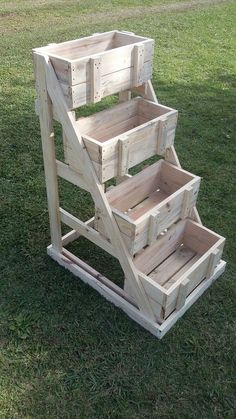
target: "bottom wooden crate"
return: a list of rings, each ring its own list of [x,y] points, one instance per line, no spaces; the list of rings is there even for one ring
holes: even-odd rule
[[[148,296],[150,303],[158,321],[162,321],[168,317],[175,309],[179,310],[185,303],[187,297],[203,280],[211,277],[217,265],[220,261],[223,250],[225,239],[217,234],[191,220],[188,219],[175,224],[171,227],[164,236],[160,236],[152,245],[147,247],[134,257],[134,263],[139,272],[139,277]],[[131,295],[127,281],[125,281],[125,291]]]
[[[197,300],[225,270],[226,263],[222,260],[217,265],[211,277],[202,281],[187,297],[183,306],[177,310],[174,310],[169,317],[160,324],[151,320],[142,313],[135,304],[124,291],[115,285],[108,279],[75,256],[63,248],[61,253],[50,245],[47,250],[49,256],[62,266],[67,269],[84,282],[93,288],[109,301],[121,309],[132,319],[159,339],[162,339],[164,336],[172,327]],[[72,232],[65,235],[63,241],[65,245],[71,241],[70,234],[77,236],[72,229]]]

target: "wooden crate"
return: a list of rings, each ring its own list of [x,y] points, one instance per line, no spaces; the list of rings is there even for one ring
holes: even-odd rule
[[[159,161],[143,170],[139,173],[123,182],[106,193],[106,196],[111,207],[121,233],[130,253],[134,254],[147,245],[150,245],[160,233],[181,218],[186,218],[196,202],[200,183],[200,178],[161,159]],[[95,228],[101,233],[105,235],[105,229],[98,210],[95,215]]]
[[[158,319],[162,321],[168,317],[175,310],[179,310],[184,306],[186,298],[204,279],[207,280],[212,276],[217,265],[220,261],[223,250],[225,239],[217,234],[202,226],[188,219],[173,225],[164,236],[159,237],[153,244],[142,251],[134,259],[134,263],[139,272],[139,277],[148,296],[152,307]],[[126,292],[130,293],[128,286],[126,282],[125,287]]]
[[[70,109],[76,108],[82,105],[99,101],[102,97],[132,88],[140,85],[151,78],[152,70],[152,61],[154,41],[151,39],[135,35],[131,33],[125,33],[117,31],[112,31],[104,33],[96,34],[91,36],[71,41],[56,44],[52,44],[46,47],[34,49],[34,52],[44,54],[49,56],[64,93],[67,104]]]
[[[174,141],[178,112],[168,107],[140,98],[135,99],[117,105],[109,109],[100,112],[88,117],[79,119],[77,123],[87,150],[92,161],[99,180],[102,183],[116,176],[123,176],[127,173],[129,168],[156,154],[164,156],[167,149],[173,145]],[[78,170],[78,159],[70,146],[69,142],[64,137],[64,149],[66,162],[76,170]]]

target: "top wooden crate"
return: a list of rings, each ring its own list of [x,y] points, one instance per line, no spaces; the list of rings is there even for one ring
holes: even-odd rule
[[[98,34],[76,40],[55,44],[51,44],[45,47],[34,49],[35,52],[45,54],[49,56],[64,93],[67,103],[70,109],[76,108],[85,104],[97,102],[103,97],[138,86],[151,78],[152,72],[152,61],[154,41],[148,38],[137,36],[131,33],[127,33],[116,31],[109,32]]]

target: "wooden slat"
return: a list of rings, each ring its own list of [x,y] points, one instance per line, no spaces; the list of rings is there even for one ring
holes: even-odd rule
[[[183,246],[181,246],[165,260],[152,271],[149,275],[151,278],[161,285],[164,286],[172,276],[191,260],[195,255],[195,252],[190,249]]]
[[[144,46],[141,44],[137,45],[135,45],[134,48],[133,52],[134,54],[134,66],[133,73],[134,71],[133,78],[133,86],[137,86],[143,83],[143,76],[144,56]]]
[[[62,237],[62,243],[63,247],[67,245],[75,240],[77,240],[81,235],[78,230],[73,229],[67,233],[63,236]],[[85,224],[85,225],[93,228],[94,224],[94,217],[92,217],[92,218],[86,221]]]
[[[129,140],[127,137],[123,137],[123,138],[119,140],[118,145],[118,151],[119,149],[118,156],[118,176],[121,177],[125,176],[128,172],[129,164]]]
[[[101,90],[100,88],[101,97],[105,97],[119,92],[121,91],[130,89],[133,84],[133,67],[129,67],[113,73],[105,75],[101,78]],[[60,84],[62,90],[67,104],[69,109],[75,109],[80,106],[84,105],[91,102],[91,84],[86,82],[72,86],[67,85],[69,84],[63,83]],[[148,80],[151,76],[150,62],[145,62],[143,68],[143,78]]]
[[[180,285],[177,299],[176,306],[176,310],[177,310],[181,309],[184,305],[188,294],[188,290],[189,282],[190,282],[188,278],[185,278],[181,284]]]
[[[167,119],[168,118],[164,117],[159,122],[157,142],[157,154],[162,155],[164,154],[166,149],[167,133],[168,127],[167,123]]]
[[[186,276],[185,275],[200,258],[200,255],[195,253],[195,256],[194,256],[173,275],[165,284],[164,286],[167,291],[169,289],[182,278]]]
[[[39,54],[33,54],[36,83],[38,95],[40,125],[41,133],[43,155],[45,176],[46,181],[47,195],[51,238],[52,246],[58,251],[62,250],[61,229],[59,207],[59,201],[57,177],[56,159],[55,150],[54,135],[52,123],[52,107],[50,98],[47,92],[47,88],[44,67],[45,58]]]
[[[136,205],[130,210],[129,215],[132,220],[137,221],[137,223],[143,221],[139,219],[141,219],[149,217],[149,214],[154,216],[155,218],[158,212],[160,215],[160,211],[156,210],[155,209],[155,207],[159,206],[159,204],[167,198],[167,195],[159,189],[157,184],[157,190],[152,193],[145,199],[140,203]],[[153,208],[154,210],[154,214],[150,214],[150,213]],[[156,220],[155,224],[158,221]]]
[[[106,251],[110,254],[115,257],[117,257],[114,252],[112,246],[106,238],[102,236],[97,231],[90,227],[85,223],[80,220],[62,208],[60,208],[61,221],[73,229],[78,231],[81,235],[85,237],[92,242]]]
[[[215,249],[211,254],[209,259],[208,270],[207,268],[206,278],[209,279],[213,274],[216,266],[220,258],[220,253],[219,249]]]
[[[164,236],[160,236],[153,244],[145,249],[139,254],[135,257],[134,262],[136,267],[145,274],[149,273],[173,252],[177,249],[182,242],[185,226],[185,222],[179,222],[179,223],[171,227]]]
[[[89,188],[82,174],[76,171],[67,165],[60,161],[56,160],[57,174],[57,175],[75,185],[87,191],[89,191]]]
[[[184,192],[184,194],[182,206],[180,218],[183,219],[187,217],[191,208],[191,206],[193,195],[193,187],[191,186],[186,186],[186,188]]]
[[[95,103],[101,100],[101,57],[95,57],[97,58],[92,58],[90,59],[91,65],[91,102],[94,103]]]
[[[157,211],[149,216],[149,222],[148,237],[147,244],[150,245],[151,245],[157,237],[159,230],[158,232],[159,218],[159,211]]]

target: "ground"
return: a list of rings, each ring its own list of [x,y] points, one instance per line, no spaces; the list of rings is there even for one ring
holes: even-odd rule
[[[2,274],[0,298],[0,418],[229,418],[235,418],[233,383],[235,376],[235,332],[233,314],[235,298],[236,246],[235,231],[236,217],[235,198],[236,194],[235,95],[236,80],[235,45],[236,4],[232,1],[164,1],[114,0],[109,2],[95,1],[0,1],[1,60],[0,65],[1,88],[0,93],[1,161],[1,213],[0,270]],[[226,273],[188,312],[160,342],[97,294],[49,259],[45,250],[50,241],[38,118],[34,112],[35,95],[31,54],[31,49],[49,43],[72,39],[96,32],[110,30],[115,28],[154,38],[156,44],[153,73],[153,82],[158,98],[162,103],[179,110],[176,148],[183,167],[203,178],[197,206],[205,225],[226,237],[225,259],[228,263]],[[76,247],[80,255],[109,277],[119,280],[120,269],[116,262],[101,251],[94,253],[94,247],[84,240],[82,246]],[[92,215],[91,201],[85,192],[78,196],[67,185],[60,183],[60,192],[66,205],[85,220]],[[105,104],[88,107],[81,114],[97,110],[111,103],[105,100]]]

